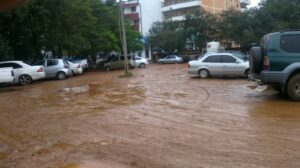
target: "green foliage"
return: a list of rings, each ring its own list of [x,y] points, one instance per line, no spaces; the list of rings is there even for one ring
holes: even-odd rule
[[[203,48],[208,41],[216,40],[229,43],[234,42],[241,45],[244,48],[249,48],[250,44],[254,43],[258,43],[263,35],[268,33],[285,29],[300,29],[300,0],[263,0],[258,8],[253,8],[249,9],[244,12],[234,11],[235,10],[226,11],[218,15],[214,15],[201,11],[196,11],[186,16],[185,21],[177,22],[160,22],[154,24],[150,32],[150,41],[153,48],[159,48],[162,50],[170,50],[179,49],[179,51],[185,51],[185,42],[193,36],[196,36],[196,46]],[[175,31],[180,30],[182,31]]]
[[[71,55],[82,55],[86,56],[90,55],[95,62],[95,55],[100,52],[121,51],[121,46],[119,32],[119,14],[118,7],[114,0],[110,0],[105,4],[98,0],[30,0],[26,5],[11,11],[0,14],[0,59],[13,59],[33,61],[43,58],[45,52],[52,52],[55,57],[59,57]],[[126,30],[129,41],[129,46],[131,51],[141,50],[141,43],[138,39],[140,38],[140,34],[132,31],[129,25]]]

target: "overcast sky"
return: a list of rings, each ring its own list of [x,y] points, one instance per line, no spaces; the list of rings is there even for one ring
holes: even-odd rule
[[[258,3],[262,0],[251,0],[251,5],[247,6],[249,7],[253,7],[258,5]]]

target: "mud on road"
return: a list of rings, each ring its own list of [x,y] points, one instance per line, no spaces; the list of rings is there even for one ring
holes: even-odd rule
[[[0,168],[164,168],[239,167],[300,167],[300,109],[299,103],[292,102],[274,92],[259,93],[249,88],[253,83],[243,79],[234,79],[218,78],[203,80],[196,78],[191,78],[187,75],[185,65],[151,65],[145,69],[134,69],[132,78],[120,78],[122,71],[88,73],[63,81],[41,81],[25,87],[10,87],[0,88]]]

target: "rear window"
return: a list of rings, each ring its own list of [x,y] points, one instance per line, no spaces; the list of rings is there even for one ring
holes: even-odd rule
[[[54,66],[58,64],[58,60],[47,60],[47,66]]]
[[[280,45],[281,49],[282,49],[287,52],[290,53],[300,53],[300,48],[299,43],[300,45],[300,35],[282,35],[280,41]]]
[[[260,46],[264,51],[264,52],[267,51],[267,48],[272,36],[272,34],[268,34],[264,36],[261,41]]]
[[[0,64],[0,68],[12,67],[14,69],[18,69],[22,68],[22,66],[18,64],[14,63],[2,63],[4,64]]]

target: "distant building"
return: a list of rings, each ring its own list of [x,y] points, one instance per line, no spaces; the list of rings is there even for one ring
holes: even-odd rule
[[[161,8],[162,5],[161,0],[126,0],[128,1],[123,1],[124,5],[123,4],[124,10],[124,14],[127,19],[129,19],[130,22],[134,31],[140,32],[143,37],[145,37],[149,34],[149,30],[154,22],[161,21],[162,21],[162,17]],[[134,54],[140,56],[147,58],[151,58],[151,54],[146,54],[146,52],[149,53],[151,49],[146,49],[146,50],[138,52]],[[143,42],[147,39],[143,38]]]
[[[128,0],[128,1],[124,3],[123,8],[124,6],[124,13],[125,17],[129,19],[131,24],[134,31],[140,32],[141,30],[141,13],[140,6],[138,0]]]
[[[184,20],[186,15],[196,10],[204,10],[211,13],[215,14],[232,9],[239,11],[250,3],[250,0],[164,0],[162,9],[163,15],[166,20]]]
[[[140,32],[145,36],[148,34],[149,30],[154,22],[161,21],[162,21],[162,16],[161,9],[162,5],[161,0],[128,0],[124,2],[124,11],[125,17],[129,19],[133,28],[133,30]]]

